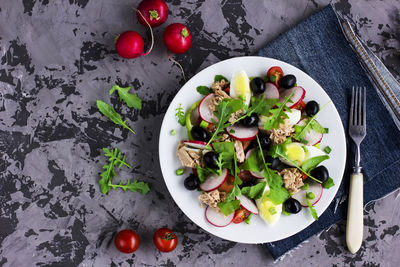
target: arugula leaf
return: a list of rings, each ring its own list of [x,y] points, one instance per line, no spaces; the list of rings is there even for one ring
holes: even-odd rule
[[[236,152],[234,155],[234,168],[233,172],[235,177],[234,183],[240,185],[244,182],[238,177],[239,169],[237,165],[237,161]]]
[[[106,194],[112,187],[114,190],[121,187],[124,191],[129,190],[133,192],[139,192],[145,195],[149,190],[148,184],[144,182],[140,182],[136,181],[131,182],[128,180],[126,184],[123,184],[122,181],[118,184],[112,184],[111,181],[116,175],[114,168],[114,166],[118,166],[120,168],[123,166],[127,166],[128,168],[132,168],[129,164],[125,162],[126,157],[122,155],[121,151],[117,148],[110,150],[106,148],[103,148],[106,157],[108,157],[109,164],[104,165],[102,168],[106,170],[100,174],[101,178],[99,182],[102,194]]]
[[[220,102],[218,106],[216,107],[217,109],[214,113],[217,118],[218,122],[213,119],[212,120],[215,126],[215,131],[212,136],[208,143],[209,144],[216,139],[218,134],[224,131],[224,129],[230,125],[231,124],[227,123],[229,119],[231,114],[243,108],[244,104],[242,103],[244,102],[239,99],[224,99],[224,100]]]
[[[243,221],[247,224],[250,224],[251,216],[252,218],[252,213],[248,214],[250,215]]]
[[[234,200],[230,201],[220,202],[217,204],[222,213],[226,216],[227,216],[232,213],[236,210],[239,209],[240,205],[240,200]]]
[[[330,176],[327,181],[322,184],[323,188],[328,189],[334,186],[335,185],[332,178]]]
[[[178,119],[178,123],[179,123],[183,126],[187,125],[186,124],[186,121],[184,109],[183,110],[182,104],[179,104],[179,106],[180,107],[176,108],[176,112],[175,115]]]
[[[121,87],[117,85],[115,85],[110,89],[109,94],[110,95],[115,91],[117,91],[120,99],[120,101],[122,101],[126,103],[128,107],[138,109],[140,110],[142,107],[142,100],[135,94],[133,94],[129,93],[129,91],[132,87],[133,86],[125,87]]]
[[[127,120],[123,121],[120,115],[115,111],[113,107],[112,107],[106,103],[100,100],[97,100],[96,103],[97,107],[102,114],[107,117],[113,122],[118,125],[122,126],[122,127],[127,129],[133,133],[134,134],[136,133],[130,128],[126,125],[126,121]]]
[[[226,82],[230,81],[225,77],[222,75],[215,75],[214,80],[214,82],[219,82],[223,80],[228,81]]]
[[[269,110],[272,115],[264,124],[264,130],[270,130],[275,129],[279,127],[279,124],[284,123],[284,119],[289,117],[288,116],[284,111],[291,112],[291,109],[285,104],[288,102],[293,102],[289,99],[292,97],[293,93],[288,97],[285,97],[285,99],[283,103],[277,102],[276,103],[277,108]]]
[[[257,141],[262,160],[264,168],[263,175],[265,177],[270,190],[268,194],[268,198],[276,205],[283,203],[284,201],[290,197],[290,195],[288,191],[283,186],[283,181],[281,176],[274,171],[269,168],[268,167],[263,154],[261,145],[257,134]]]
[[[261,115],[268,116],[269,116],[270,110],[273,106],[275,106],[278,100],[279,99],[264,99],[265,95],[264,94],[260,97],[252,97],[250,107],[246,109],[246,114],[242,116],[230,124],[233,124],[245,118],[246,117],[250,116],[254,113]]]
[[[302,165],[302,169],[307,172],[308,172],[313,169],[317,167],[321,162],[330,158],[328,155],[321,155],[323,156],[318,156],[307,159]]]
[[[118,184],[111,184],[110,182],[109,186],[110,186],[115,190],[118,188],[120,188],[124,190],[125,193],[128,189],[129,190],[132,192],[139,192],[144,195],[148,193],[149,191],[149,187],[147,183],[143,182],[139,182],[135,180],[135,181],[132,182],[131,183],[129,179],[126,184],[123,184],[122,181]]]
[[[235,152],[234,147],[234,143],[232,142],[214,142],[212,145],[214,149],[219,155],[222,159],[222,167],[225,168],[231,169],[233,168],[232,161],[234,157]]]
[[[236,183],[234,187],[229,193],[228,193],[225,201],[229,202],[230,201],[235,200],[236,195],[237,196],[240,196],[242,193],[240,189]]]
[[[198,93],[202,94],[203,95],[207,95],[213,92],[214,91],[210,88],[206,86],[198,86],[196,89]]]
[[[198,165],[197,167],[196,165],[196,168],[199,180],[201,184],[205,182],[208,177],[212,172],[209,168],[202,168],[202,167]]]
[[[239,168],[243,170],[246,170],[256,172],[261,172],[262,170],[263,169],[259,166],[262,166],[262,162],[259,155],[261,153],[259,152],[260,151],[254,150],[246,160],[241,164]]]
[[[314,120],[315,114],[312,118],[303,120],[307,123],[303,126],[298,125],[294,125],[295,133],[294,138],[306,144],[309,142],[304,139],[306,135],[306,134],[310,132],[310,130],[313,130],[320,133],[328,133],[328,129],[321,126],[318,122]]]
[[[241,193],[253,199],[258,199],[262,197],[264,190],[267,184],[266,182],[260,182],[253,186],[244,187],[241,189]]]
[[[315,219],[313,220],[318,220],[318,216],[317,213],[315,209],[312,205],[309,199],[306,196],[306,201],[309,208],[312,216]]]

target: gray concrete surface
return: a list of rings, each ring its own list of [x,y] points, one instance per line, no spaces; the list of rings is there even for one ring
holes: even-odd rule
[[[190,266],[225,266],[229,264],[241,266],[397,266],[400,261],[400,202],[395,193],[366,207],[365,219],[365,240],[360,251],[353,256],[346,250],[344,238],[345,224],[341,223],[313,237],[275,264],[263,246],[238,244],[222,240],[205,232],[192,223],[177,207],[167,191],[160,172],[157,152],[159,128],[168,104],[183,83],[179,69],[167,60],[161,34],[168,23],[181,22],[188,26],[195,38],[189,53],[176,57],[183,65],[188,76],[192,76],[200,69],[225,58],[251,54],[281,33],[329,3],[325,0],[273,1],[236,0],[232,1],[190,1],[168,0],[170,14],[166,24],[155,30],[156,44],[152,53],[148,56],[132,60],[124,60],[118,57],[113,49],[113,36],[126,30],[137,30],[149,41],[147,30],[137,23],[130,8],[140,1],[75,0],[63,1],[33,0],[5,0],[0,2],[0,87],[1,91],[0,112],[0,266]],[[335,0],[334,8],[356,21],[357,31],[396,77],[400,79],[400,0]],[[151,192],[147,195],[113,191],[106,195],[101,195],[97,182],[104,158],[100,152],[101,147],[117,146],[127,154],[127,160],[133,164],[133,169],[120,175],[150,182]],[[136,92],[144,101],[143,110],[132,112],[113,96],[110,102],[123,114],[127,114],[128,123],[138,134],[132,135],[109,122],[96,111],[95,99],[109,100],[108,89],[115,83],[133,86]],[[112,238],[121,228],[134,228],[142,235],[142,246],[134,255],[123,255],[114,248]],[[180,241],[176,251],[162,255],[154,249],[151,238],[155,228],[167,226],[176,231]]]

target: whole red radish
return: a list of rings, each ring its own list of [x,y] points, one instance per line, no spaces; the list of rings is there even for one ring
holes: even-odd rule
[[[115,45],[115,48],[117,52],[121,57],[130,59],[131,58],[136,58],[142,55],[143,53],[144,45],[144,41],[143,39],[137,32],[133,31],[127,31],[123,33],[117,38]]]
[[[192,37],[188,29],[185,25],[178,23],[173,23],[166,28],[163,36],[164,42],[169,51],[170,51],[176,54],[180,54],[184,53],[191,47],[192,41]]]
[[[138,20],[142,25],[147,26],[146,21],[150,24],[151,27],[157,27],[164,23],[167,20],[168,16],[168,8],[166,4],[163,0],[143,0],[136,9],[141,12],[143,16],[141,16],[138,11],[136,13]]]

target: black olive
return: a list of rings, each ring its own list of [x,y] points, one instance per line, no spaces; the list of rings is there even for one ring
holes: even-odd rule
[[[284,210],[288,212],[289,213],[295,214],[301,211],[302,207],[299,201],[293,198],[288,198],[284,203]]]
[[[294,75],[288,74],[290,75],[285,75],[284,77],[280,79],[280,86],[286,89],[288,89],[294,87],[297,81],[296,82],[296,77]]]
[[[268,135],[262,134],[258,134],[259,141],[262,148],[263,149],[267,149],[265,150],[269,149],[271,142],[270,137]]]
[[[261,94],[261,93],[265,92],[265,83],[262,78],[256,77],[257,78],[253,78],[250,83],[250,87],[254,94],[255,95]]]
[[[280,163],[280,160],[277,158],[273,158],[272,156],[268,155],[266,155],[265,158],[266,163],[270,163],[269,168],[272,169],[276,170],[278,167]]]
[[[310,101],[306,104],[305,109],[305,111],[308,116],[311,117],[315,115],[319,110],[319,106],[317,102],[315,101]]]
[[[311,176],[317,179],[323,183],[327,181],[329,178],[329,173],[326,167],[321,165],[310,171]]]
[[[192,173],[184,180],[184,185],[186,189],[190,190],[194,190],[198,188],[200,184],[200,182],[197,176]]]
[[[258,125],[259,119],[258,115],[254,113],[253,113],[249,116],[247,116],[240,121],[243,126],[248,127],[253,127]]]
[[[218,159],[218,154],[214,152],[207,152],[207,153],[203,155],[203,159],[204,163],[207,167],[214,168],[218,168],[218,163],[217,165]]]
[[[201,127],[197,126],[193,126],[195,127],[192,127],[191,132],[192,137],[194,140],[203,141],[207,141],[209,136],[207,131]]]

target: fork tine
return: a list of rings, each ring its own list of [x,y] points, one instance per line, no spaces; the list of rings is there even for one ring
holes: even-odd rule
[[[350,109],[349,124],[350,126],[354,124],[353,116],[354,102],[355,95],[354,94],[354,85],[352,88],[352,92],[351,105]]]
[[[365,128],[366,124],[366,113],[367,115],[366,110],[366,87],[364,87],[364,94],[363,109],[363,122],[362,124]]]
[[[358,102],[359,98],[359,89],[357,86],[355,89],[355,95],[354,112],[354,121],[353,125],[358,125],[359,121],[359,115],[358,108],[359,100]]]
[[[358,89],[358,124],[356,125],[362,125],[362,120],[363,122],[362,115],[362,102],[363,104],[362,97],[362,89],[360,86]]]

